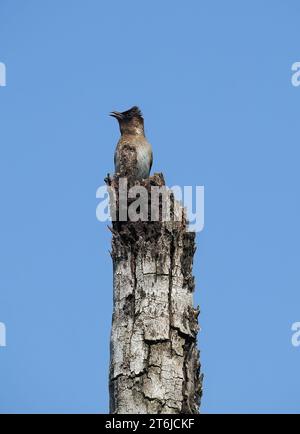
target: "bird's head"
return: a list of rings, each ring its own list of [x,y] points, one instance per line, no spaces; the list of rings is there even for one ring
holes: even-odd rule
[[[127,111],[121,112],[114,111],[109,114],[118,120],[121,134],[144,134],[144,121],[143,116],[140,110],[136,105]]]

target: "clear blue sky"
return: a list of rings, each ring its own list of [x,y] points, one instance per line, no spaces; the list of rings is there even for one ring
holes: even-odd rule
[[[199,341],[204,375],[203,412],[300,412],[300,349],[291,346],[291,324],[300,320],[300,206],[299,137],[300,88],[291,86],[291,64],[300,60],[300,3],[295,0],[210,1],[188,0],[141,1],[59,0],[0,0],[0,61],[7,65],[7,87],[0,87],[0,195],[1,199],[0,284],[0,320],[7,326],[7,348],[0,348],[0,412],[108,412],[107,384],[112,301],[112,268],[109,254],[110,234],[105,225],[95,219],[96,191],[107,172],[113,171],[113,150],[119,134],[115,120],[106,116],[111,109],[122,110],[138,103],[144,112],[148,138],[154,147],[154,170],[164,172],[168,185],[205,185],[205,230],[197,236],[198,247],[194,267],[197,285],[195,299],[201,306],[201,332]]]

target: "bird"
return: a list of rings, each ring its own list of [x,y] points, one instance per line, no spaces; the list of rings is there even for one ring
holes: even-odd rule
[[[116,118],[119,124],[121,136],[117,144],[114,156],[115,173],[123,177],[127,177],[136,180],[141,180],[149,178],[153,160],[152,146],[145,137],[144,120],[141,110],[136,105],[128,110],[123,112],[114,111],[110,113],[110,116]]]

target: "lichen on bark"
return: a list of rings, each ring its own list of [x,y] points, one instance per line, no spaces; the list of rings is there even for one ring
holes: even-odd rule
[[[202,379],[197,341],[199,308],[194,308],[193,303],[194,279],[192,273],[193,258],[195,250],[195,234],[187,231],[187,224],[183,208],[170,193],[171,221],[145,221],[129,222],[114,221],[112,229],[113,291],[113,315],[112,324],[109,383],[110,395],[110,412],[127,414],[154,413],[194,414],[199,412],[200,401],[202,394]],[[164,177],[160,174],[156,174],[147,180],[135,183],[145,186],[150,193],[152,186],[164,186]],[[115,177],[108,182],[118,200],[118,178]],[[149,193],[149,206],[152,197]],[[178,222],[174,216],[181,217]]]

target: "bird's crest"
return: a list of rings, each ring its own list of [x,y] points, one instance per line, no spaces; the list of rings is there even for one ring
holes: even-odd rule
[[[126,111],[122,112],[123,118],[128,119],[128,120],[134,117],[138,117],[143,118],[143,116],[141,110],[136,106],[135,106],[130,109]]]

